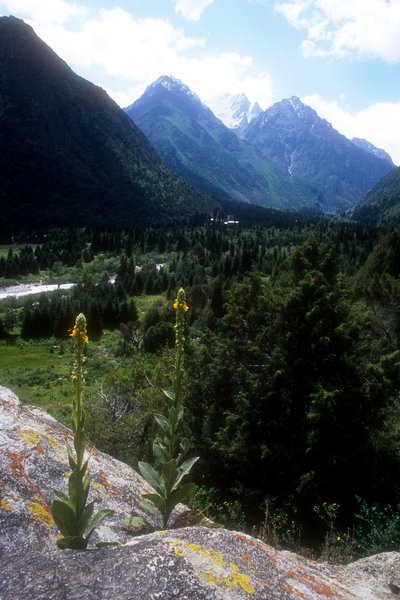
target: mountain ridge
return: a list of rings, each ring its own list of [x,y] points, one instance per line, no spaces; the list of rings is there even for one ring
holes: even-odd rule
[[[100,88],[80,77],[38,37],[32,28],[21,20],[14,17],[0,17],[0,59],[2,66],[0,74],[0,176],[3,183],[0,193],[1,207],[0,223],[2,228],[37,227],[76,225],[130,225],[176,218],[184,218],[199,212],[210,212],[217,204],[190,186],[169,169],[141,131],[132,122],[121,108]]]
[[[156,148],[170,167],[193,183],[202,186],[204,190],[224,197],[268,207],[286,209],[315,209],[318,205],[317,194],[301,183],[282,175],[230,130],[213,113],[186,85],[174,78],[163,76],[149,86],[141,97],[125,109],[130,118],[138,125]]]
[[[296,177],[319,191],[326,211],[331,213],[333,209],[344,211],[353,207],[377,181],[383,177],[394,167],[392,161],[377,156],[353,143],[333,128],[327,120],[320,118],[314,109],[302,103],[298,97],[294,96],[274,104],[252,121],[244,131],[243,138],[258,152],[282,172]]]

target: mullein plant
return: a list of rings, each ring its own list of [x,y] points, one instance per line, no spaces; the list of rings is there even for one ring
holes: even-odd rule
[[[140,462],[138,464],[141,474],[155,492],[143,494],[140,505],[142,509],[159,521],[163,529],[167,528],[170,524],[171,513],[178,503],[187,501],[194,496],[197,486],[193,483],[183,483],[183,479],[188,475],[199,457],[184,459],[190,447],[188,440],[182,436],[182,429],[184,413],[182,402],[182,388],[184,373],[184,340],[185,314],[189,308],[186,302],[184,289],[180,288],[173,306],[176,312],[175,337],[175,366],[172,392],[163,390],[167,400],[167,409],[166,414],[155,414],[154,416],[158,431],[153,443],[154,463]],[[151,522],[135,513],[130,522],[133,525],[143,525],[155,528]]]
[[[68,480],[68,494],[58,491],[54,492],[55,499],[51,508],[52,515],[61,535],[57,542],[57,546],[62,549],[86,549],[89,539],[98,525],[107,517],[113,514],[112,510],[106,509],[100,510],[93,517],[95,501],[87,503],[90,486],[90,477],[88,469],[89,457],[84,461],[85,445],[85,428],[86,414],[83,401],[84,377],[83,365],[85,360],[84,355],[84,350],[88,341],[85,316],[81,313],[76,318],[75,325],[70,334],[74,341],[74,369],[72,375],[74,390],[74,396],[72,408],[72,426],[74,451],[68,444],[68,458],[70,467],[72,471]]]

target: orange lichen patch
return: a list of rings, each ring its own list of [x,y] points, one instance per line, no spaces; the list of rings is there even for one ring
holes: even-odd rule
[[[11,511],[11,507],[9,503],[6,498],[2,498],[0,502],[0,504],[1,508],[7,511]]]
[[[116,487],[110,484],[106,476],[103,471],[100,471],[98,478],[100,483],[101,484],[106,488],[108,493],[110,493],[114,496],[119,497],[121,497],[122,494],[120,490]]]
[[[38,521],[45,525],[50,527],[54,525],[54,521],[52,516],[48,507],[32,501],[27,501],[27,509],[30,514]]]
[[[242,561],[246,562],[247,564],[250,560],[250,559],[248,555],[246,554],[242,556]]]
[[[265,544],[259,541],[246,536],[241,534],[236,534],[235,537],[240,540],[245,542],[247,545],[251,546],[255,546],[259,548],[261,548],[267,551],[267,548]]]
[[[303,592],[289,585],[282,585],[281,588],[282,590],[287,592],[290,596],[299,600],[307,600],[308,596]]]
[[[329,598],[333,598],[337,597],[336,592],[330,587],[323,582],[316,579],[316,577],[309,573],[302,571],[297,573],[293,571],[289,571],[287,575],[290,578],[301,583],[305,584],[317,593],[321,595]]]
[[[13,472],[20,478],[27,479],[27,476],[25,472],[24,466],[24,462],[28,454],[17,453],[19,452],[13,452],[6,449],[6,453],[7,452],[10,459],[10,467]]]
[[[34,483],[31,480],[27,475],[25,469],[24,462],[30,453],[23,453],[13,452],[7,449],[5,449],[10,459],[10,467],[13,472],[20,478],[24,480],[43,501],[45,505],[46,501],[43,493],[39,487]]]

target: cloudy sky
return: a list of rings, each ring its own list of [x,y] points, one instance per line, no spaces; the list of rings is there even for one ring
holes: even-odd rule
[[[253,101],[257,101],[264,109],[283,98],[297,95],[348,137],[363,137],[389,152],[396,164],[400,164],[400,0],[11,0],[0,0],[0,15],[14,14],[32,25],[38,35],[79,74],[102,87],[124,108],[141,95],[147,86],[161,75],[172,75],[182,80],[212,108],[213,97],[221,92],[236,93],[243,92]]]

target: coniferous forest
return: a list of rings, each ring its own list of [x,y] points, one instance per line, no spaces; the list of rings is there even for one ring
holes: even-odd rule
[[[198,219],[185,225],[123,230],[61,230],[19,235],[0,254],[0,276],[3,282],[51,280],[75,282],[71,290],[0,301],[0,350],[4,358],[16,348],[52,348],[51,353],[64,352],[76,314],[84,312],[88,323],[88,434],[94,445],[133,465],[149,455],[154,433],[152,415],[163,404],[162,388],[168,384],[175,339],[173,301],[180,286],[185,289],[188,307],[185,336],[183,398],[186,434],[197,461],[192,476],[199,487],[192,506],[222,524],[257,534],[274,544],[293,549],[307,548],[315,554],[339,560],[400,547],[400,349],[400,228],[377,229],[340,219],[274,213],[236,224]],[[15,372],[12,378],[3,367],[2,384],[24,389]],[[69,401],[61,395],[58,404]]]

